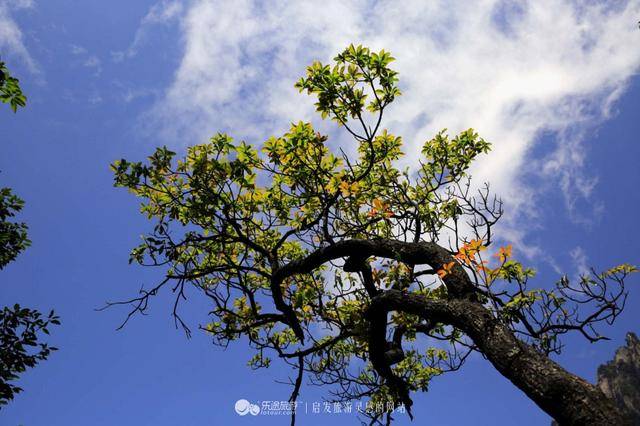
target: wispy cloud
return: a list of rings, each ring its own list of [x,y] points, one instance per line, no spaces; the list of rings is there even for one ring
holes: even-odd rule
[[[151,27],[160,24],[165,24],[174,20],[182,14],[183,10],[183,6],[182,2],[175,0],[163,0],[151,7],[146,15],[142,19],[132,42],[126,50],[112,52],[112,56],[115,62],[119,62],[127,58],[135,57],[140,47],[144,43],[148,36],[149,31]]]
[[[13,55],[20,59],[28,68],[32,72],[37,73],[39,70],[37,63],[31,56],[24,43],[23,34],[13,17],[12,13],[14,10],[33,8],[33,1],[29,0],[0,0],[0,52],[3,56],[7,54]]]
[[[185,51],[173,82],[152,113],[164,127],[165,136],[195,142],[221,129],[243,137],[261,139],[284,129],[290,121],[315,118],[311,100],[298,94],[291,86],[313,59],[327,60],[351,42],[391,51],[398,60],[395,64],[404,94],[389,111],[386,123],[391,131],[404,136],[408,153],[406,165],[413,165],[423,141],[445,126],[453,133],[472,126],[494,146],[493,152],[476,166],[473,172],[478,182],[490,181],[494,191],[508,200],[509,221],[520,224],[523,216],[532,217],[538,191],[523,178],[533,173],[546,183],[560,182],[570,212],[580,198],[588,197],[597,181],[583,172],[585,154],[584,133],[609,116],[612,107],[640,66],[639,1],[578,3],[560,0],[520,2],[490,0],[453,2],[441,1],[370,1],[276,2],[268,4],[249,0],[223,1],[192,1],[181,19]],[[541,142],[544,133],[553,145],[546,148],[544,158],[532,158],[531,153]],[[514,225],[510,234],[513,239],[523,238]]]
[[[574,280],[579,280],[581,276],[588,275],[590,271],[589,266],[589,259],[585,251],[582,247],[578,246],[569,252],[569,256],[570,256],[573,263],[573,268],[575,272]]]
[[[90,54],[88,50],[84,47],[76,44],[71,44],[69,47],[71,53],[80,59],[78,64],[93,71],[94,78],[100,76],[102,72],[102,61],[98,56],[94,54]]]
[[[583,275],[588,274],[590,270],[589,268],[589,264],[587,255],[583,248],[579,246],[577,246],[569,253],[573,263],[573,265],[577,275]]]

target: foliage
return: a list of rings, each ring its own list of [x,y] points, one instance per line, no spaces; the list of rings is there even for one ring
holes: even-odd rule
[[[58,316],[52,311],[45,317],[38,311],[15,304],[13,307],[4,307],[0,313],[0,406],[8,404],[22,389],[12,383],[28,368],[33,367],[40,361],[46,360],[52,351],[58,349],[38,341],[42,337],[39,333],[49,334],[49,325],[60,325]],[[25,202],[14,194],[10,188],[0,188],[0,270],[13,260],[32,243],[27,236],[27,225],[22,222],[13,222],[9,220],[22,210]],[[24,107],[26,100],[18,84],[18,80],[10,76],[3,62],[0,62],[0,100],[5,103],[9,103],[14,112],[20,107]]]
[[[40,361],[46,360],[52,351],[58,348],[48,346],[48,344],[39,342],[39,333],[49,334],[49,325],[60,325],[58,316],[52,311],[46,316],[35,310],[24,308],[17,304],[12,307],[4,307],[0,314],[0,406],[5,405],[14,398],[15,394],[20,393],[23,389],[9,382],[16,380],[27,368],[33,367]]]
[[[17,111],[18,107],[24,107],[26,104],[26,97],[23,93],[19,85],[19,80],[16,78],[11,76],[8,69],[6,67],[4,62],[0,61],[0,101],[9,104],[14,113]]]
[[[313,383],[330,386],[334,400],[366,399],[410,405],[410,391],[426,391],[432,377],[459,369],[469,354],[479,348],[461,327],[466,324],[447,314],[457,306],[450,301],[474,302],[542,353],[560,351],[559,335],[576,329],[592,340],[603,338],[591,328],[595,323],[614,320],[626,295],[622,290],[610,297],[609,282],[621,285],[632,267],[596,274],[573,287],[565,281],[554,290],[527,289],[534,272],[513,259],[510,244],[494,250],[492,230],[502,215],[502,202],[489,194],[488,185],[473,191],[468,175],[469,167],[491,148],[472,128],[451,137],[444,129],[423,144],[417,171],[401,170],[395,165],[403,155],[402,138],[381,127],[384,111],[399,94],[397,73],[390,68],[393,58],[385,51],[375,53],[362,46],[350,46],[335,58],[334,66],[314,62],[295,87],[317,97],[316,111],[341,125],[354,139],[356,157],[329,148],[328,137],[317,132],[310,123],[295,122],[285,134],[268,138],[260,147],[218,133],[207,143],[190,147],[182,159],[165,147],[157,149],[145,162],[117,161],[112,165],[116,186],[124,187],[141,199],[141,212],[154,222],[153,229],[131,253],[131,262],[166,269],[165,280],[134,298],[114,304],[132,304],[130,315],[147,310],[149,299],[169,285],[175,295],[173,316],[188,331],[178,311],[189,287],[210,298],[212,319],[204,328],[220,346],[245,337],[257,353],[250,361],[252,368],[269,367],[273,355],[295,367],[299,379],[306,373]],[[406,303],[377,313],[376,302],[401,296],[439,311],[431,321],[415,314]],[[582,318],[570,305],[595,304],[595,312]],[[392,414],[387,410],[362,413],[377,421]],[[295,380],[292,400],[298,395],[301,380]]]
[[[26,249],[30,245],[30,241],[27,236],[27,225],[22,222],[13,222],[6,220],[14,217],[16,213],[20,212],[24,205],[24,201],[11,192],[11,188],[0,188],[0,270],[17,257],[19,253]]]

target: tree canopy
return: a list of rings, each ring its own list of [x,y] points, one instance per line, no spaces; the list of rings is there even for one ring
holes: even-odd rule
[[[210,298],[212,321],[201,327],[222,347],[244,337],[256,351],[249,363],[254,368],[268,367],[277,358],[295,367],[291,400],[295,402],[304,378],[327,387],[333,400],[369,399],[368,410],[362,413],[374,422],[392,421],[392,407],[403,404],[411,416],[412,392],[426,391],[432,378],[459,369],[472,351],[480,352],[502,373],[550,415],[568,424],[600,421],[604,418],[625,420],[603,394],[585,381],[567,372],[548,357],[562,348],[561,335],[574,330],[593,342],[604,338],[594,326],[617,318],[627,298],[623,279],[637,268],[624,264],[603,272],[594,271],[574,282],[563,276],[553,287],[530,288],[535,272],[514,259],[511,245],[496,246],[495,226],[503,214],[502,203],[486,186],[473,186],[468,173],[473,162],[490,151],[490,145],[471,128],[453,136],[443,130],[423,144],[417,168],[401,170],[396,163],[404,155],[402,139],[383,126],[384,112],[401,93],[390,53],[352,45],[335,57],[332,65],[314,62],[295,87],[317,98],[316,107],[321,116],[335,121],[353,138],[355,156],[328,144],[328,138],[304,122],[294,123],[284,135],[268,138],[261,146],[235,141],[228,134],[217,134],[206,143],[189,147],[182,159],[165,147],[157,149],[145,162],[116,161],[113,165],[116,186],[125,187],[142,200],[141,212],[154,222],[153,228],[131,252],[131,262],[163,268],[165,279],[131,299],[113,304],[132,304],[129,316],[147,309],[150,298],[167,288],[175,293],[174,318],[189,333],[189,328],[180,315],[180,305],[191,288]]]
[[[48,335],[50,325],[60,325],[59,318],[52,309],[47,316],[38,311],[15,304],[11,307],[7,306],[0,309],[0,407],[7,404],[23,389],[13,383],[28,368],[34,367],[39,361],[46,360],[52,352],[58,349],[40,341],[42,333]],[[24,201],[13,193],[11,188],[0,188],[0,271],[4,268],[31,244],[27,234],[28,226],[23,222],[15,222],[14,217],[24,208]],[[11,76],[4,63],[0,61],[0,101],[8,103],[14,112],[26,105],[26,98],[22,92],[17,78]]]
[[[36,365],[38,361],[46,360],[55,347],[50,347],[47,343],[38,342],[38,333],[50,334],[48,328],[51,324],[59,324],[59,319],[52,310],[48,316],[43,316],[39,311],[15,305],[11,307],[7,306],[0,310],[0,406],[5,405],[14,398],[15,394],[21,392],[22,388],[12,383],[28,368]],[[12,192],[10,188],[0,188],[0,271],[30,245],[27,233],[27,225],[22,222],[14,222],[10,220],[22,209],[24,202]]]

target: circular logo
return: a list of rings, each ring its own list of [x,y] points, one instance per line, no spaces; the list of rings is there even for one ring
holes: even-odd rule
[[[249,413],[252,404],[247,400],[245,399],[239,399],[235,404],[235,410],[239,415],[243,416]]]
[[[239,399],[235,404],[235,410],[239,416],[244,416],[250,413],[251,415],[256,416],[260,413],[260,407],[256,404],[251,404],[248,400],[244,399]]]
[[[251,404],[250,409],[249,408],[250,413],[254,416],[258,415],[260,412],[260,408],[259,406],[255,404]]]

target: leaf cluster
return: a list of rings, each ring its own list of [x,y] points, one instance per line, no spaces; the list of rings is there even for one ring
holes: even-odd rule
[[[59,317],[52,311],[46,316],[42,315],[39,311],[26,308],[16,304],[12,307],[4,307],[0,312],[0,406],[5,405],[13,399],[15,395],[23,390],[12,383],[28,368],[34,367],[38,362],[46,360],[52,352],[58,349],[38,341],[41,333],[48,335],[50,325],[60,325]]]
[[[0,61],[0,102],[9,104],[14,113],[17,112],[17,108],[26,106],[26,97],[23,93],[19,84],[19,80],[11,75],[4,62]]]
[[[0,188],[0,270],[4,268],[8,263],[12,261],[24,250],[28,247],[31,243],[27,235],[27,225],[23,222],[13,222],[9,220],[22,210],[24,205],[24,201],[11,192],[11,188]]]

